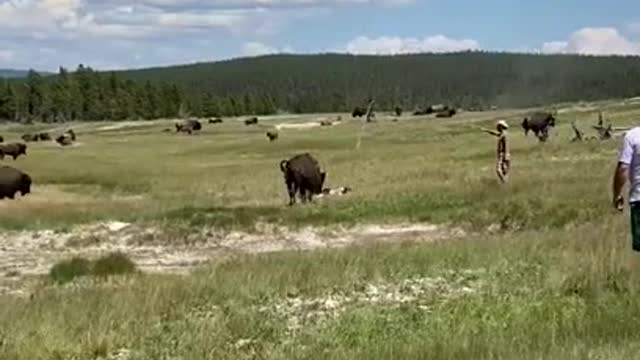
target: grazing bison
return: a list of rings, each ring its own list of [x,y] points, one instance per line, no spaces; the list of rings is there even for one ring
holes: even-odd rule
[[[38,134],[25,134],[21,136],[21,139],[26,142],[31,142],[40,140]]]
[[[49,133],[45,132],[44,132],[37,134],[38,139],[41,141],[51,141],[51,137]],[[75,137],[75,134],[74,135]]]
[[[352,118],[361,117],[367,114],[367,110],[360,107],[356,107],[352,112]]]
[[[5,156],[11,156],[15,160],[21,155],[27,155],[26,153],[27,145],[20,143],[9,143],[11,144],[0,145],[0,159],[4,159]]]
[[[403,113],[403,109],[401,108],[402,107],[396,106],[394,110],[396,116],[401,117]]]
[[[8,198],[13,200],[17,191],[23,196],[30,193],[30,189],[32,181],[31,177],[27,174],[17,169],[7,166],[2,166],[0,169],[0,199]]]
[[[64,134],[68,134],[69,136],[72,141],[76,141],[76,136],[75,132],[71,129],[68,130],[64,132]]]
[[[548,137],[548,132],[550,127],[555,127],[555,119],[552,113],[546,112],[534,112],[531,116],[524,119],[522,123],[522,127],[524,131],[526,137],[531,130],[535,135],[542,142],[546,141]]]
[[[451,108],[446,108],[448,109],[436,113],[436,117],[439,118],[449,118],[454,116],[457,112],[456,110]]]
[[[217,118],[213,119],[209,119],[208,122],[210,124],[216,124],[223,123],[223,120],[220,118]]]
[[[329,120],[322,120],[320,123],[321,126],[331,126],[334,124]]]
[[[258,123],[258,118],[256,117],[251,117],[253,118],[246,119],[244,122],[246,126],[255,125],[259,124]]]
[[[199,121],[194,119],[189,119],[191,120],[186,120],[180,123],[176,123],[175,125],[176,129],[176,132],[185,132],[189,134],[193,134],[193,131],[198,131],[202,129],[202,125]]]
[[[72,137],[67,134],[63,134],[56,138],[56,140],[55,140],[59,145],[63,146],[67,146],[72,145],[73,141]]]
[[[294,205],[296,193],[299,193],[302,202],[312,201],[313,195],[321,194],[326,176],[326,172],[322,172],[317,160],[313,156],[308,153],[301,153],[287,160],[280,161],[280,168],[283,173],[289,196],[289,205]]]
[[[279,135],[277,132],[274,132],[268,131],[266,134],[270,141],[273,141],[277,139]]]

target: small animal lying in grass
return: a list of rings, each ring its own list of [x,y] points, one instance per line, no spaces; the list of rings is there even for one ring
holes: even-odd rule
[[[2,166],[0,169],[0,199],[8,198],[10,199],[14,199],[16,193],[19,191],[22,197],[30,193],[30,189],[32,181],[31,177],[27,174],[15,168],[7,166]]]
[[[11,144],[0,145],[0,159],[4,159],[5,156],[11,156],[15,160],[21,155],[27,155],[26,153],[27,145],[20,143],[9,143]]]
[[[323,192],[316,197],[321,198],[322,198],[330,196],[342,196],[350,192],[353,192],[351,188],[347,186],[348,187],[340,187],[332,189],[330,188],[325,188],[321,191]]]
[[[299,193],[302,202],[312,201],[312,197],[321,193],[326,176],[326,172],[321,171],[318,161],[309,153],[301,153],[287,160],[281,161],[280,168],[283,173],[289,196],[289,206],[295,204],[296,193]]]

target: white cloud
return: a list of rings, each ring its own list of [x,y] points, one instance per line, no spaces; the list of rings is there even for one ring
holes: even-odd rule
[[[542,47],[542,52],[547,53],[569,53],[595,55],[640,55],[640,43],[630,40],[625,37],[616,29],[603,27],[604,28],[584,28],[577,31],[572,34],[567,41],[556,41],[544,43]]]
[[[375,38],[370,38],[365,36],[361,36],[356,38],[347,44],[345,51],[354,54],[394,54],[455,52],[467,50],[476,50],[481,47],[477,41],[470,39],[462,39],[458,40],[449,38],[443,35],[437,35],[423,38],[412,38],[390,37],[386,36]]]
[[[256,56],[273,54],[284,53],[289,53],[293,52],[291,48],[287,47],[280,49],[258,42],[248,42],[243,45],[243,56]]]

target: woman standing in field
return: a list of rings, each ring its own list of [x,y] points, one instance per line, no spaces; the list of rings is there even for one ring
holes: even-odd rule
[[[504,120],[497,121],[496,130],[482,129],[483,131],[488,133],[497,137],[497,151],[496,172],[501,183],[506,183],[508,178],[508,174],[510,169],[510,155],[508,147],[507,138],[507,133],[508,125]]]

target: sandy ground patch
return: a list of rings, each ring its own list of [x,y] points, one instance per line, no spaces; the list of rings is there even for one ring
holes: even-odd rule
[[[0,233],[0,292],[21,293],[22,284],[20,280],[36,275],[46,274],[55,262],[75,256],[94,257],[113,251],[124,251],[143,271],[156,272],[184,273],[214,257],[237,253],[261,253],[294,250],[306,251],[315,249],[344,247],[351,244],[375,241],[432,241],[464,235],[461,230],[445,228],[428,224],[364,225],[347,228],[322,228],[308,227],[297,230],[291,230],[285,227],[266,224],[259,225],[255,234],[240,231],[224,232],[212,228],[204,229],[172,239],[171,235],[156,228],[114,221],[77,227],[65,232],[56,232],[51,230],[35,231],[9,231]]]

